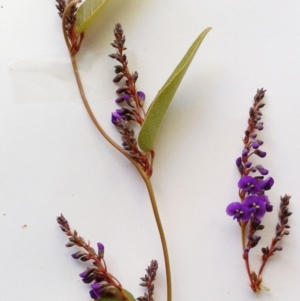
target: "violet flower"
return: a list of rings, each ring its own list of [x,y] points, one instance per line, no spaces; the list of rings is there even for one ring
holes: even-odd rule
[[[226,211],[229,216],[233,216],[233,219],[237,219],[237,221],[240,221],[247,222],[250,218],[252,212],[251,211],[247,206],[238,202],[233,202],[227,206]]]
[[[238,183],[238,187],[244,191],[250,194],[256,194],[261,190],[259,181],[256,179],[250,176],[245,176],[241,178]]]
[[[253,215],[253,217],[259,218],[259,219],[263,218],[264,215],[266,211],[266,204],[263,199],[259,196],[255,196],[251,195],[251,196],[246,197],[243,202],[243,205],[250,209],[250,210]]]

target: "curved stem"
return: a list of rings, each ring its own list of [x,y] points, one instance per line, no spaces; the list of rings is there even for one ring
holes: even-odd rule
[[[77,4],[78,0],[74,0],[66,6],[66,8],[63,13],[62,18],[62,29],[66,45],[70,53],[71,49],[71,45],[66,31],[66,25],[67,17],[66,19],[67,14],[72,6]]]
[[[160,218],[157,206],[153,189],[152,184],[149,178],[144,178],[145,183],[147,187],[152,207],[156,222],[160,237],[164,256],[165,266],[166,275],[167,289],[167,301],[171,301],[172,299],[172,288],[171,275],[170,262],[168,252],[167,244],[162,224]]]
[[[94,124],[99,131],[102,135],[107,141],[127,158],[138,170],[142,177],[146,176],[144,172],[140,166],[134,161],[126,151],[122,148],[112,139],[110,137],[105,131],[99,123],[94,115],[92,110],[86,97],[82,83],[78,69],[76,60],[75,55],[76,54],[70,54],[73,69],[77,83],[82,100],[87,111]]]

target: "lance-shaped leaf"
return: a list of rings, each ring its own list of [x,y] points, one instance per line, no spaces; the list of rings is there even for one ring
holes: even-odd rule
[[[105,5],[110,1],[108,0],[85,0],[79,8],[76,14],[76,22],[75,24],[77,33],[81,33],[85,31],[86,29],[94,19],[102,10]]]
[[[191,62],[203,40],[211,28],[207,28],[201,33],[191,46],[181,61],[177,66],[173,72],[159,92],[153,101],[147,113],[143,124],[138,137],[138,143],[140,148],[144,151],[148,152],[154,149],[154,145],[161,125],[164,117],[169,106],[184,76]]]

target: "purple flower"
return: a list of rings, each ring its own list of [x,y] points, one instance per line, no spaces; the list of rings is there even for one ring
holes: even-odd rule
[[[100,299],[101,297],[100,292],[95,290],[92,290],[88,293],[90,293],[90,297],[93,299]]]
[[[145,93],[141,91],[137,91],[137,94],[140,100],[144,101],[145,99]]]
[[[119,121],[124,120],[124,116],[123,116],[116,112],[114,112],[113,111],[111,120],[114,125],[118,125]]]
[[[139,99],[139,105],[142,107],[144,105],[145,99],[145,93],[141,91],[137,91],[137,95]]]
[[[126,101],[129,106],[131,107],[135,107],[135,103],[131,96],[125,93],[123,94],[114,101],[119,104],[123,102],[124,101]]]
[[[266,210],[267,212],[271,212],[273,209],[273,207],[270,202],[267,196],[265,195],[261,195],[260,197],[263,201],[265,204]]]
[[[90,296],[95,299],[99,299],[101,298],[100,289],[101,288],[100,284],[96,282],[97,283],[92,284],[91,286],[92,290],[90,292]]]
[[[242,161],[241,157],[238,157],[236,160],[236,165],[238,168],[242,167]]]
[[[270,172],[261,165],[256,165],[257,170],[259,171],[261,175],[266,175]]]
[[[249,220],[251,215],[251,212],[248,207],[238,202],[234,202],[230,204],[229,204],[226,209],[226,213],[230,216],[233,216],[233,219],[237,219],[237,221],[239,221],[241,220],[245,222]]]
[[[73,257],[71,258],[78,259],[84,256],[85,255],[87,255],[87,253],[83,251],[77,251],[77,252],[72,254],[71,256]]]
[[[250,168],[252,164],[253,163],[249,161],[245,163],[245,167],[248,168]]]
[[[97,243],[98,250],[102,252],[104,252],[104,245],[103,244],[99,242],[100,243]]]
[[[247,157],[248,155],[248,150],[247,149],[243,149],[242,153],[242,157]]]
[[[271,177],[268,178],[260,182],[260,185],[261,189],[266,190],[270,190],[274,183],[274,179]]]
[[[261,196],[255,196],[251,195],[251,196],[246,197],[243,202],[243,205],[247,206],[256,218],[262,218],[264,215],[266,211],[266,208],[265,203]]]
[[[245,176],[240,179],[238,183],[238,187],[244,191],[249,193],[250,194],[254,194],[258,193],[261,189],[260,184],[258,180],[250,176]]]
[[[101,243],[97,243],[98,249],[98,256],[101,258],[105,257],[104,256],[104,245]]]
[[[256,127],[259,131],[263,130],[263,124],[262,123],[258,123],[256,126]]]
[[[264,158],[265,157],[267,153],[262,151],[258,149],[257,148],[254,152],[256,155],[262,158]]]
[[[254,149],[258,149],[260,145],[259,144],[257,141],[253,141],[251,144],[252,148]]]

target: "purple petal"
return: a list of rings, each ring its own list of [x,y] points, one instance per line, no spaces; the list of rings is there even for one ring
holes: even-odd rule
[[[254,149],[258,149],[259,147],[260,146],[258,142],[254,141],[251,143],[252,148]]]
[[[97,243],[98,250],[100,251],[104,251],[104,245],[101,243]]]
[[[85,255],[86,255],[86,253],[82,251],[77,251],[77,252],[72,254],[72,256],[71,254],[72,258],[77,259]]]
[[[237,202],[232,202],[234,203],[229,204],[226,209],[226,213],[230,216],[233,216],[236,212],[237,209],[238,211],[241,207],[241,203]]]
[[[244,199],[243,204],[249,208],[253,213],[255,217],[260,218],[262,218],[264,215],[266,211],[265,204],[261,197],[257,196],[249,196]]]
[[[274,183],[274,179],[271,177],[268,178],[260,182],[260,185],[261,189],[266,190],[270,190]]]
[[[112,115],[112,116],[111,120],[113,124],[117,125],[118,121],[123,119],[123,117],[119,114],[117,112],[113,112]]]
[[[122,96],[120,97],[119,97],[114,101],[118,104],[119,104],[123,102],[124,100]]]
[[[144,101],[145,99],[145,93],[141,91],[137,91],[137,94],[140,100]]]
[[[238,183],[238,187],[244,191],[249,193],[250,194],[255,194],[259,192],[260,190],[261,189],[259,184],[260,184],[258,180],[250,176],[245,176],[241,178]]]
[[[261,140],[256,140],[259,145],[263,145],[264,142]]]
[[[252,162],[249,161],[245,163],[245,167],[247,168],[251,167],[252,163]]]
[[[88,269],[83,272],[78,275],[82,278],[85,278],[87,275],[89,271],[89,269]]]
[[[256,165],[257,170],[259,171],[261,175],[266,175],[270,172],[261,165]]]
[[[233,216],[234,219],[237,219],[237,221],[241,220],[244,221],[248,221],[251,215],[251,211],[248,208],[248,207],[238,202],[234,202],[230,204],[229,204],[226,209],[226,213],[230,216]]]
[[[257,148],[254,152],[256,155],[262,158],[264,158],[265,157],[267,153],[262,151],[258,149]]]
[[[93,290],[100,290],[101,286],[100,283],[96,282],[92,284],[91,287]]]
[[[97,291],[92,290],[88,293],[90,293],[90,297],[93,299],[100,299],[101,297],[99,292]]]
[[[238,157],[236,160],[236,165],[239,169],[242,165],[242,161],[241,157]]]
[[[248,155],[248,150],[247,149],[243,149],[242,153],[242,157],[247,157]]]

